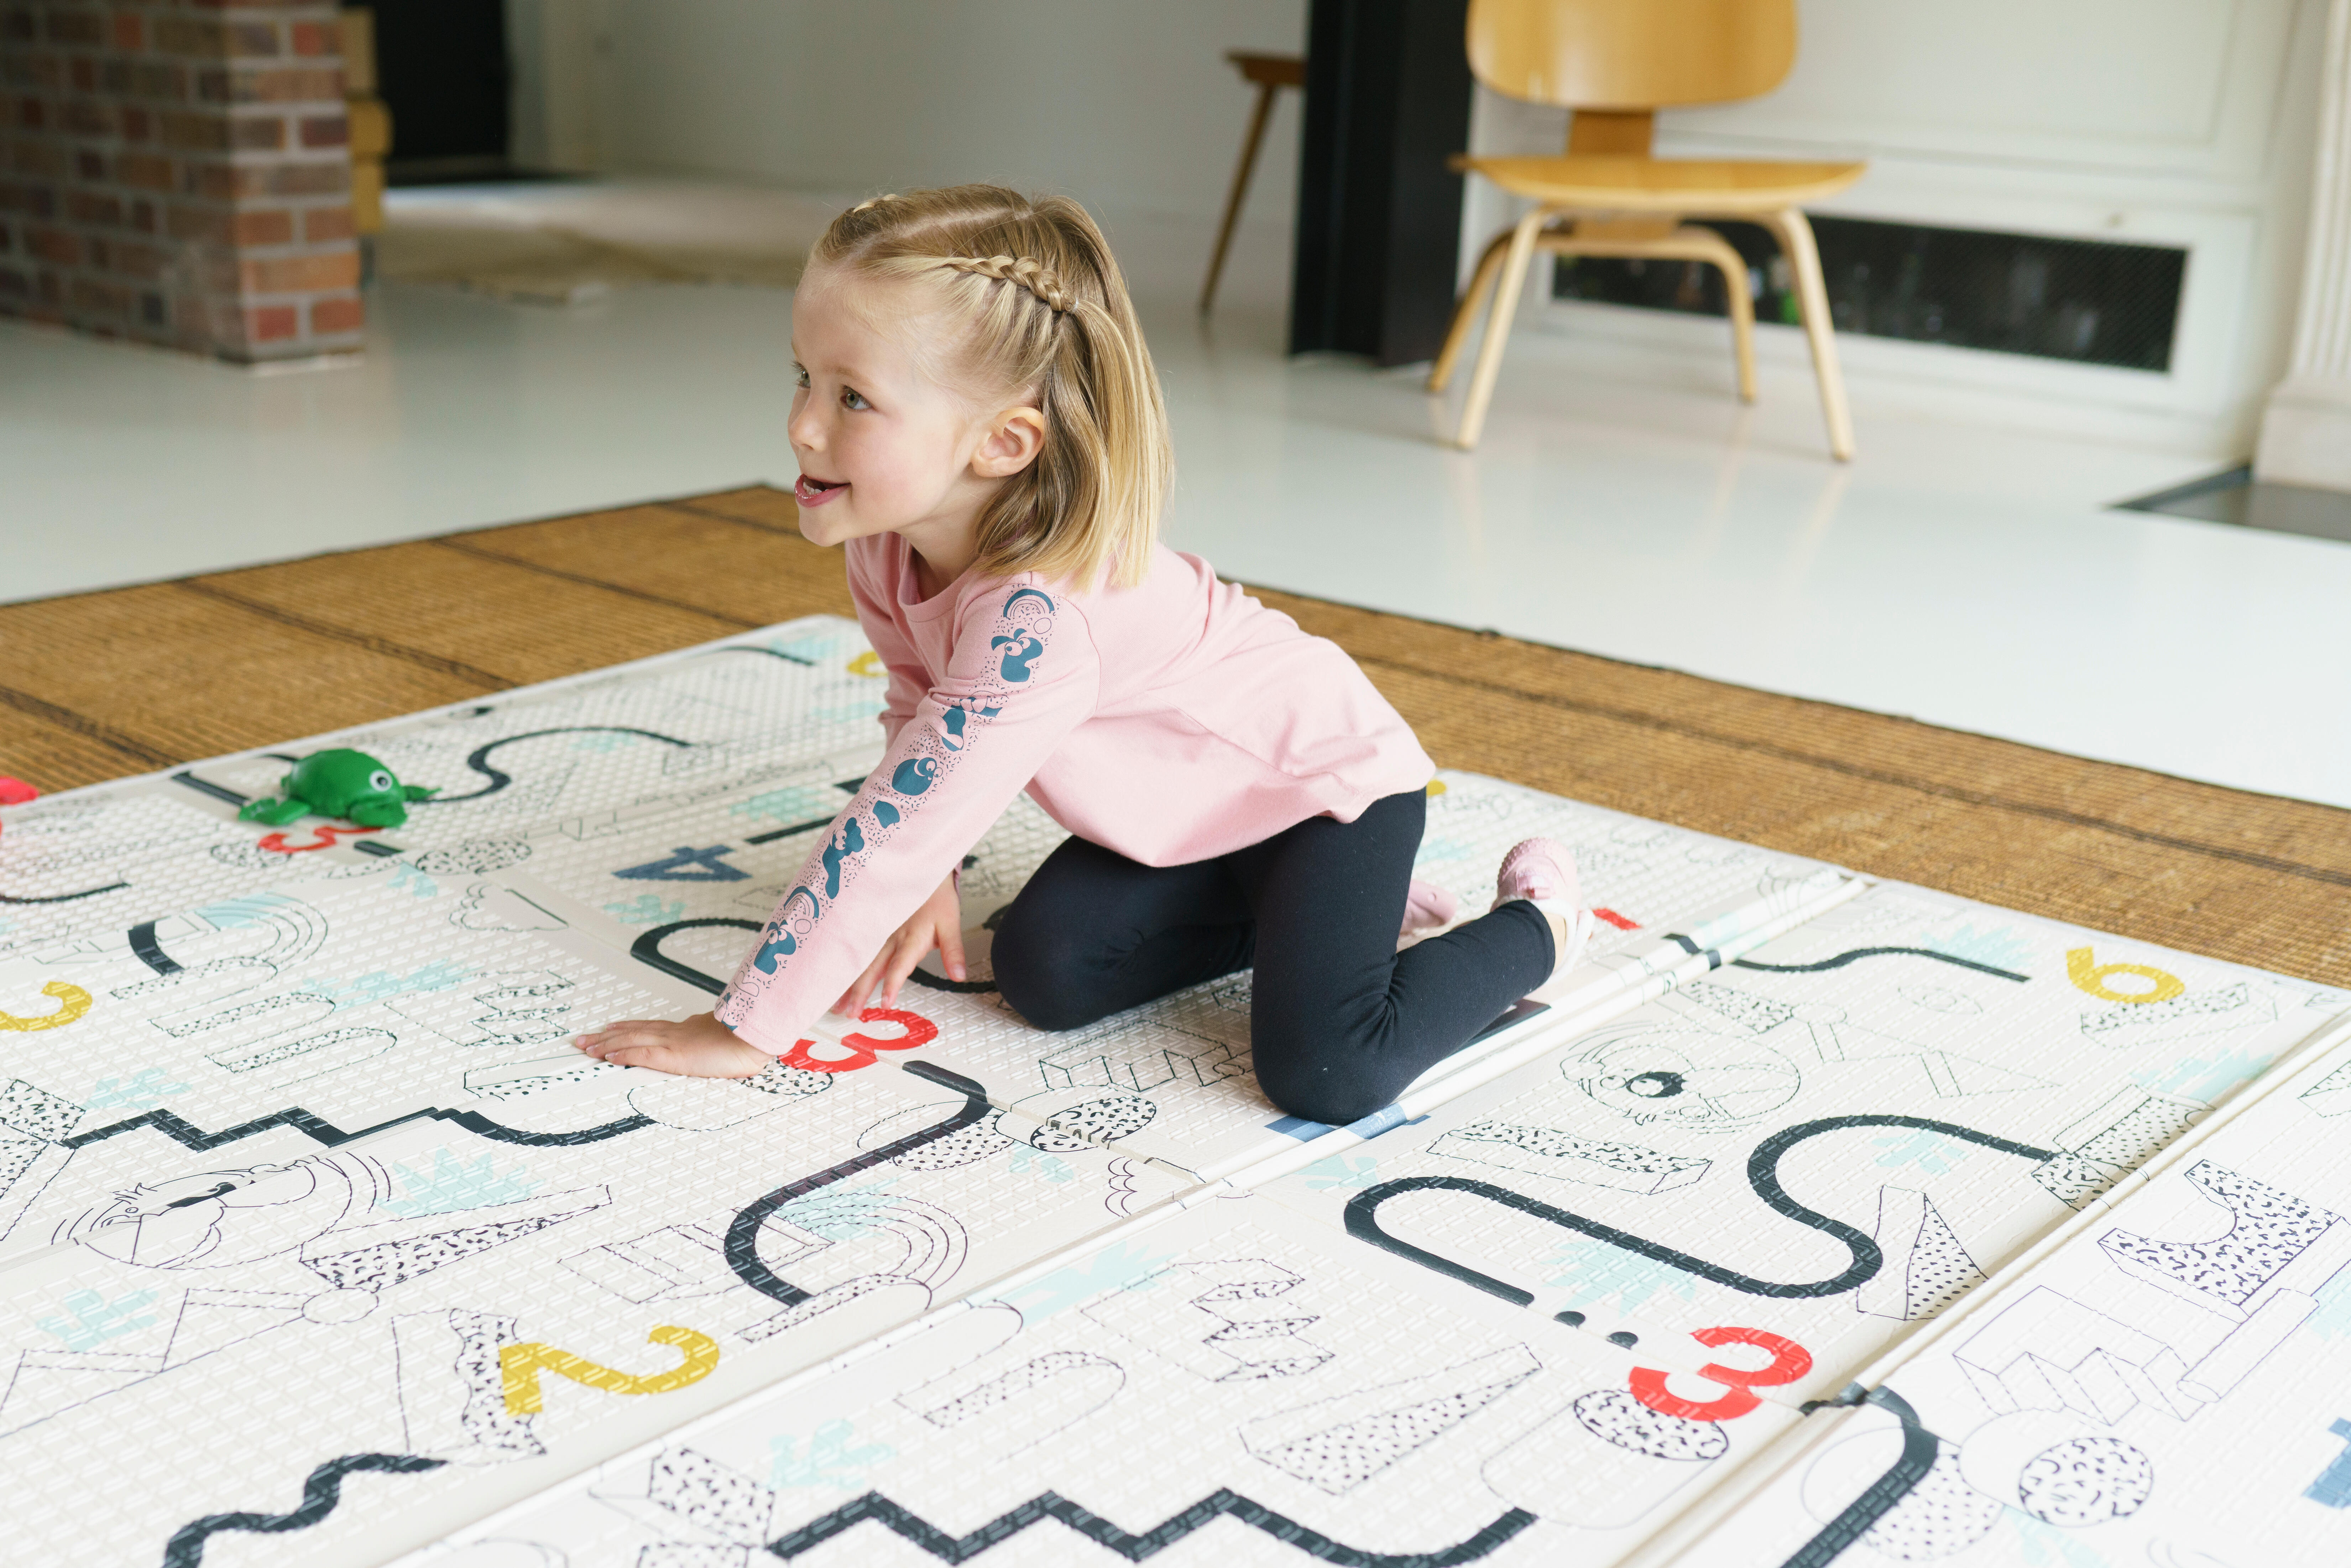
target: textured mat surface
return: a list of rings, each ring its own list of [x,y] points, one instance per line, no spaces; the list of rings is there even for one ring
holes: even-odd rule
[[[1268,591],[1263,598],[1350,650],[1403,712],[1441,765],[1496,775],[1583,800],[2154,942],[2333,983],[2351,982],[2351,814],[1455,628]],[[128,589],[0,607],[0,768],[51,790],[402,713],[625,660],[814,612],[852,612],[837,557],[799,539],[789,494],[758,486]]]

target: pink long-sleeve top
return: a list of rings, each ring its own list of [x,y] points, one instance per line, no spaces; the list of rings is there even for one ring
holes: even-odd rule
[[[887,755],[832,824],[720,999],[717,1018],[764,1051],[785,1055],[1023,790],[1069,831],[1147,865],[1179,865],[1240,850],[1318,814],[1350,822],[1377,799],[1426,786],[1436,769],[1407,726],[1343,650],[1216,577],[1205,560],[1158,546],[1147,578],[1134,588],[1079,591],[1034,577],[986,578],[969,571],[935,596],[922,599],[909,546],[885,533],[846,545],[849,582],[863,630],[888,671]]]

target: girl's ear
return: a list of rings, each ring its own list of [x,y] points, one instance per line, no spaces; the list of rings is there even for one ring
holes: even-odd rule
[[[976,476],[985,478],[1006,478],[1027,468],[1039,455],[1045,437],[1045,422],[1041,411],[1032,406],[1018,406],[1002,411],[990,421],[985,436],[970,464]]]

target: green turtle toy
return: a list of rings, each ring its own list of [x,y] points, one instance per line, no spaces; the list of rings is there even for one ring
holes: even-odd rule
[[[407,821],[405,802],[431,798],[438,789],[401,784],[383,762],[356,749],[336,748],[317,752],[300,759],[279,783],[285,798],[265,797],[247,801],[239,810],[239,820],[284,826],[309,813],[341,818],[363,827],[397,828]]]

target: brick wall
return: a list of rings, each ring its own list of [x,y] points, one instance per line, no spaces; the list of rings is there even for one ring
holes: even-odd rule
[[[0,0],[0,312],[244,361],[299,357],[359,347],[363,319],[350,199],[350,162],[335,5],[314,0]]]

